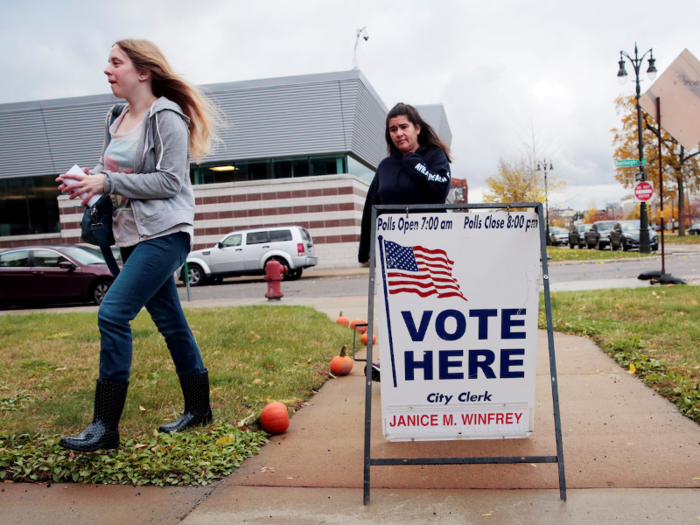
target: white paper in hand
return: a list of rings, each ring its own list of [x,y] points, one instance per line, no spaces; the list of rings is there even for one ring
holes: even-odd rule
[[[66,175],[85,175],[84,171],[76,164],[70,170],[66,172]],[[94,195],[88,202],[88,206],[93,206],[102,195]],[[63,176],[63,182],[69,185],[77,181],[78,179],[69,178],[68,176]],[[88,192],[85,192],[80,195],[81,200],[85,198]]]

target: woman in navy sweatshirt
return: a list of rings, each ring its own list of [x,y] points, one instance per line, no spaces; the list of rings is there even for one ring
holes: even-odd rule
[[[385,135],[389,156],[380,162],[368,193],[363,212],[358,259],[360,263],[368,263],[370,254],[371,217],[373,205],[444,204],[450,188],[451,178],[449,163],[451,162],[449,147],[440,139],[431,126],[424,121],[414,107],[399,102],[387,114]]]

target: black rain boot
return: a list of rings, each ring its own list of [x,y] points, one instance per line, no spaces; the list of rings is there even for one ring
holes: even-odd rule
[[[213,417],[210,405],[209,394],[209,388],[208,369],[201,373],[197,373],[183,374],[179,375],[180,381],[185,403],[184,413],[177,421],[160,426],[159,432],[168,433],[185,430],[189,427],[207,425],[213,421]]]
[[[117,383],[97,379],[94,406],[94,415],[92,423],[81,433],[77,436],[71,437],[65,437],[60,440],[59,445],[65,448],[82,452],[91,452],[101,449],[115,449],[119,447],[120,439],[118,426],[125,403],[129,382]]]

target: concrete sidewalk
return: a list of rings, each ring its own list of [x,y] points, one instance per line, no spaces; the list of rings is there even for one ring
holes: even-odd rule
[[[0,496],[0,523],[131,523],[179,523],[199,524],[230,523],[352,523],[370,521],[381,523],[641,523],[698,523],[700,496],[700,427],[677,412],[676,408],[626,372],[587,339],[557,334],[555,340],[559,376],[564,450],[569,501],[559,501],[556,464],[372,467],[371,505],[362,505],[364,393],[363,363],[358,363],[350,376],[329,380],[308,405],[296,414],[287,433],[278,436],[225,481],[213,487],[168,489],[100,486],[3,484]],[[553,455],[555,451],[545,332],[538,333],[537,409],[534,435],[524,440],[390,443],[381,436],[379,384],[374,384],[372,457],[408,457]],[[314,307],[335,319],[340,309],[350,318],[366,317],[367,297],[283,300],[281,304],[302,304]]]

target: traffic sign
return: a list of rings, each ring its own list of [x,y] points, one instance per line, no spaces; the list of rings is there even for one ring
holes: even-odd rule
[[[636,201],[639,202],[645,202],[650,201],[654,194],[653,185],[648,181],[640,181],[635,184],[633,193]]]
[[[641,172],[637,172],[635,175],[635,181],[638,182],[643,180],[643,173]]]
[[[625,160],[616,160],[615,162],[615,166],[618,167],[635,167],[639,166],[639,160],[637,159],[627,159]],[[645,157],[642,161],[642,165],[646,165],[647,164],[647,160]]]

